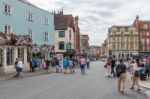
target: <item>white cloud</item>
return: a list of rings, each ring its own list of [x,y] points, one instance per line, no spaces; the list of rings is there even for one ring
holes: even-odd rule
[[[89,35],[90,39],[90,44],[93,45],[100,45],[106,39],[107,35],[108,27],[110,27],[112,25],[127,25],[132,24],[137,14],[139,14],[142,19],[150,19],[150,14],[148,13],[150,10],[149,3],[150,5],[150,0],[41,0],[30,0],[30,2],[40,7],[51,12],[53,11],[57,11],[63,9],[66,14],[70,14],[77,15],[79,16],[80,26],[81,33],[85,34],[86,33]]]

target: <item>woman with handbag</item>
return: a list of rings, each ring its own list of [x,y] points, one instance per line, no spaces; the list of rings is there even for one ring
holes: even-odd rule
[[[139,85],[140,73],[140,60],[139,59],[135,59],[135,63],[133,67],[133,77],[132,81],[133,81],[131,89],[134,89],[134,87],[136,84],[138,89],[136,90],[139,91],[141,90]]]

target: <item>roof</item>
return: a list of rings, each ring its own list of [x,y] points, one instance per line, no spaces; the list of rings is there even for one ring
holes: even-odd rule
[[[51,14],[53,14],[49,12],[36,6],[34,4],[27,0],[17,0],[19,1],[29,5],[39,9],[41,10],[49,13]]]
[[[60,14],[54,14],[54,22],[55,30],[67,30],[68,27],[74,28],[73,29],[75,32],[75,28],[74,19],[72,15],[65,15],[62,13]]]
[[[36,8],[36,6],[32,4],[32,3],[27,0],[18,0],[24,3],[28,4],[32,6],[35,6]]]

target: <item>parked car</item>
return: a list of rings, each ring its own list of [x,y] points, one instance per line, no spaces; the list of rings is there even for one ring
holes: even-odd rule
[[[101,61],[106,61],[107,59],[106,58],[102,58]]]

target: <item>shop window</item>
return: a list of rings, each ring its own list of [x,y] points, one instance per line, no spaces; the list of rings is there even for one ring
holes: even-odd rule
[[[3,66],[3,51],[4,50],[0,49],[0,67]]]
[[[20,58],[24,64],[24,48],[18,48],[18,58]]]
[[[12,65],[13,65],[14,55],[14,49],[12,48],[7,48],[7,66]]]

